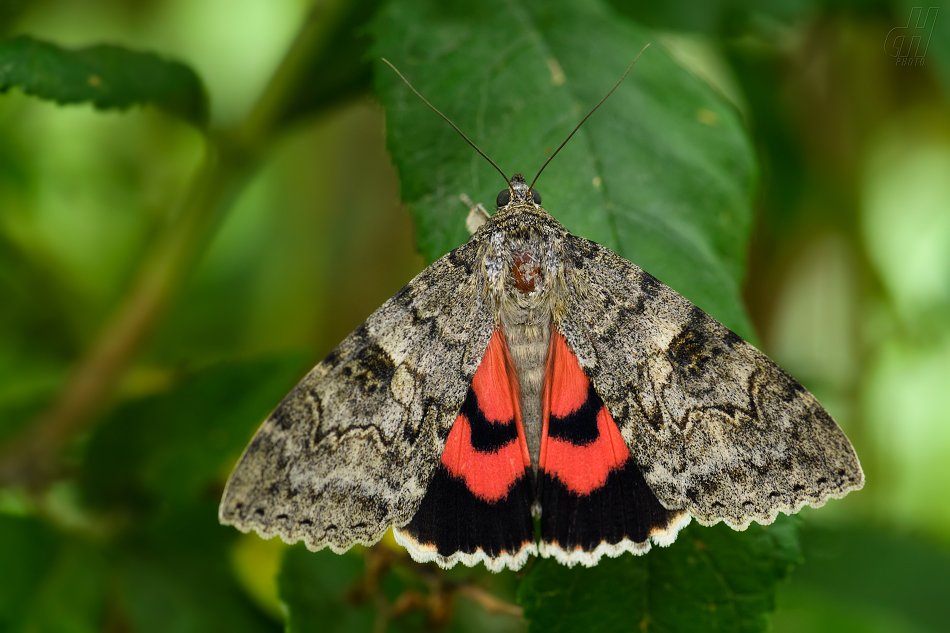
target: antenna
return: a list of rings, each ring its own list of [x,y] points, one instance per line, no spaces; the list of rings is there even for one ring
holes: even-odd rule
[[[644,51],[651,45],[648,42],[641,50],[617,83],[608,93],[581,121],[564,141],[547,160],[537,174],[531,184],[528,190],[533,189],[534,185],[545,168],[557,154],[567,143],[584,123],[612,94],[623,81]]]
[[[459,133],[466,142],[470,145],[498,171],[505,180],[511,192],[513,198],[515,193],[512,185],[510,181],[498,165],[473,143],[450,119],[429,102],[426,98],[421,95],[393,64],[384,58],[381,58],[383,62],[390,66],[396,73],[417,96],[429,107],[450,125],[455,131]]]

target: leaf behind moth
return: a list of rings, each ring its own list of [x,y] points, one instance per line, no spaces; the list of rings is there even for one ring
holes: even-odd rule
[[[603,559],[597,567],[568,569],[550,560],[539,560],[520,586],[519,597],[530,625],[529,630],[550,633],[584,630],[605,632],[638,630],[671,632],[712,631],[759,632],[767,629],[766,613],[774,609],[774,594],[777,584],[786,577],[799,557],[794,518],[782,517],[769,527],[753,525],[745,532],[735,532],[722,524],[707,529],[694,524],[685,529],[670,548],[653,548],[646,556]]]
[[[757,170],[751,143],[736,112],[714,90],[674,62],[657,44],[647,49],[630,75],[548,166],[536,185],[546,209],[571,232],[601,243],[640,266],[747,339],[753,333],[739,299]],[[547,158],[592,107],[610,90],[643,46],[654,40],[650,32],[624,19],[599,2],[573,0],[464,1],[448,5],[431,1],[387,3],[374,21],[375,56],[390,59],[435,106],[439,108],[507,173],[524,172],[529,182]],[[400,174],[403,196],[415,218],[420,251],[431,261],[467,240],[461,193],[489,207],[505,184],[498,173],[410,91],[381,61],[376,70],[376,89],[387,111],[387,145]]]

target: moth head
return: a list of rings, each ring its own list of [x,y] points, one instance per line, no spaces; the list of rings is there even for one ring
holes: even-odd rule
[[[534,189],[528,186],[522,174],[519,173],[514,175],[510,183],[510,187],[503,190],[499,193],[496,199],[496,208],[500,210],[512,203],[526,203],[531,202],[538,207],[541,203],[541,195]]]

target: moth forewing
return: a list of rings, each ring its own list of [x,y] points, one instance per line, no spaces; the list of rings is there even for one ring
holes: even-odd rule
[[[762,353],[659,281],[608,249],[576,237],[570,242],[575,258],[585,261],[580,283],[591,290],[582,301],[571,294],[571,305],[561,322],[567,341],[579,354],[584,369],[614,417],[649,486],[666,508],[684,508],[704,526],[723,521],[735,529],[744,529],[753,521],[770,524],[779,512],[794,513],[805,505],[822,506],[827,498],[839,498],[863,486],[864,476],[851,443],[813,396]]]
[[[229,478],[219,511],[221,521],[268,538],[277,535],[289,542],[303,540],[312,551],[328,546],[339,553],[357,543],[374,544],[391,525],[403,525],[411,519],[440,460],[444,444],[495,326],[485,305],[480,276],[474,275],[476,246],[468,243],[443,257],[422,272],[382,306],[311,371],[278,406],[255,435]]]

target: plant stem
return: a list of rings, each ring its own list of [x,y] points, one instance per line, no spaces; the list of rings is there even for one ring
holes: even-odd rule
[[[56,475],[61,449],[72,439],[92,425],[111,400],[126,370],[147,343],[165,311],[187,278],[280,127],[293,91],[315,54],[329,54],[324,43],[338,24],[339,7],[345,5],[345,0],[335,0],[329,13],[326,4],[317,4],[303,24],[284,58],[254,107],[241,124],[232,129],[207,135],[205,159],[183,203],[143,258],[133,283],[85,356],[77,364],[50,406],[17,438],[6,446],[0,457],[0,483],[22,485],[31,489],[40,488]]]
[[[107,404],[126,369],[148,340],[160,318],[222,219],[235,192],[248,175],[249,165],[243,160],[222,160],[215,142],[207,143],[206,156],[188,195],[167,227],[152,245],[127,293],[104,326],[98,338],[73,370],[50,407],[39,416],[21,437],[10,444],[0,462],[0,481],[36,488],[55,475],[57,457],[65,443],[82,431]]]

